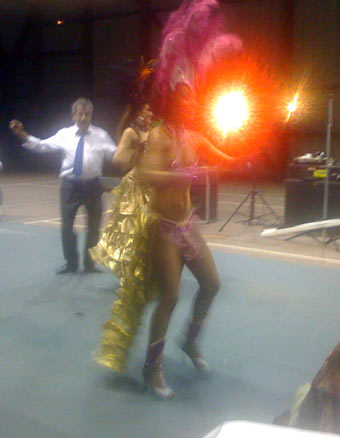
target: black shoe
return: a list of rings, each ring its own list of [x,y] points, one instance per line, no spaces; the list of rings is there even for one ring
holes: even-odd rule
[[[56,274],[58,275],[62,274],[73,273],[77,271],[77,267],[78,266],[67,263],[66,264],[62,266],[58,269],[56,270]]]
[[[88,266],[84,267],[84,268],[82,272],[85,273],[103,273],[103,270],[101,268],[94,266]]]

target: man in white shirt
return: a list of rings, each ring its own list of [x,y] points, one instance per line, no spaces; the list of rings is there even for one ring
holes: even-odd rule
[[[62,222],[62,242],[64,257],[67,263],[57,270],[57,274],[64,274],[77,271],[79,264],[79,260],[77,248],[77,237],[73,230],[74,221],[78,209],[81,205],[85,205],[88,215],[88,225],[86,241],[84,251],[83,266],[85,272],[102,272],[95,265],[89,254],[88,249],[97,243],[99,236],[99,230],[102,213],[102,206],[101,197],[103,190],[99,182],[99,178],[102,174],[104,160],[111,160],[117,148],[109,134],[104,130],[91,124],[93,112],[93,104],[89,99],[80,98],[72,104],[72,119],[75,125],[60,130],[52,137],[42,140],[27,133],[21,121],[15,120],[10,121],[10,128],[24,142],[23,146],[35,152],[62,151],[63,157],[59,176],[62,181],[60,191],[60,199]]]

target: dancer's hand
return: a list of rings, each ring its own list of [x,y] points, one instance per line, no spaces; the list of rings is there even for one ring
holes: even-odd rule
[[[13,133],[19,137],[23,140],[26,140],[28,136],[28,133],[25,131],[23,123],[18,120],[14,119],[15,120],[10,121],[9,127],[13,132]]]

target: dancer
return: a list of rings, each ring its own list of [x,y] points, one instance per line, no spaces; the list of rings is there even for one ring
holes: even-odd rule
[[[149,105],[144,101],[139,101],[129,106],[128,112],[124,114],[124,120],[120,127],[125,127],[120,139],[113,163],[117,173],[126,174],[117,188],[113,189],[114,201],[110,213],[110,217],[106,226],[97,245],[90,250],[92,258],[114,271],[118,278],[122,278],[125,269],[123,266],[128,253],[131,252],[131,234],[134,229],[135,214],[148,202],[150,195],[150,187],[137,180],[136,175],[142,155],[145,151],[146,140],[150,129],[152,118],[152,113]]]
[[[152,269],[157,279],[160,292],[158,301],[152,317],[149,341],[143,373],[146,385],[159,397],[170,400],[174,395],[173,390],[167,386],[162,371],[162,356],[168,326],[179,296],[179,283],[184,265],[186,265],[200,284],[192,306],[192,311],[181,348],[188,355],[197,371],[208,371],[209,367],[200,350],[198,339],[207,318],[210,307],[220,287],[220,281],[212,255],[206,243],[200,235],[194,223],[190,195],[190,182],[196,175],[197,156],[218,158],[219,164],[228,167],[235,165],[236,159],[223,154],[201,135],[186,128],[186,119],[180,108],[190,108],[193,104],[193,87],[196,70],[202,67],[209,59],[213,62],[216,58],[216,43],[219,50],[229,55],[240,47],[241,43],[235,35],[219,33],[218,18],[218,3],[214,0],[198,0],[190,2],[184,2],[177,12],[173,13],[164,29],[162,45],[155,77],[156,92],[152,107],[157,115],[164,119],[164,124],[153,129],[150,133],[139,174],[140,178],[151,184],[153,188],[148,210],[157,217],[151,242],[151,257]],[[204,64],[200,54],[204,57]]]
[[[137,172],[142,157],[145,152],[145,147],[152,121],[152,112],[146,100],[153,71],[150,62],[142,66],[135,88],[131,103],[124,114],[117,130],[120,139],[113,163],[116,172],[126,175],[122,180],[118,187],[113,190],[114,200],[110,213],[110,217],[98,244],[90,250],[92,258],[112,270],[120,281],[120,286],[117,292],[118,297],[111,310],[111,316],[105,325],[100,349],[94,354],[97,362],[119,372],[124,369],[127,353],[138,327],[145,305],[155,294],[148,277],[147,269],[148,251],[148,241],[141,234],[141,229],[146,226],[144,222],[145,214],[144,207],[150,199],[150,186],[140,181],[137,177]]]
[[[66,263],[55,272],[59,274],[65,274],[78,271],[79,257],[77,249],[77,236],[73,229],[74,222],[78,208],[83,204],[86,208],[88,215],[88,226],[83,258],[84,272],[90,273],[101,272],[95,265],[89,254],[88,249],[97,243],[99,236],[99,230],[102,213],[102,204],[101,197],[103,190],[100,184],[99,179],[103,170],[104,160],[111,161],[116,149],[116,145],[107,132],[100,128],[91,124],[93,112],[93,105],[91,101],[80,97],[73,103],[71,112],[74,125],[60,130],[52,137],[42,140],[31,135],[26,132],[22,123],[17,120],[10,121],[10,129],[24,142],[23,146],[35,152],[42,153],[54,151],[62,151],[63,157],[59,176],[61,180],[60,195],[60,205],[62,220],[62,241],[63,253]]]
[[[164,123],[152,129],[148,137],[147,144],[136,169],[136,178],[152,187],[149,204],[134,215],[134,223],[125,228],[127,233],[131,233],[133,241],[133,258],[130,251],[125,259],[131,261],[123,275],[124,288],[119,289],[119,298],[113,306],[112,316],[105,325],[101,346],[96,356],[98,362],[117,371],[123,370],[127,349],[131,343],[146,303],[158,293],[158,301],[152,320],[148,350],[143,373],[146,384],[154,394],[167,399],[172,398],[174,393],[165,383],[161,368],[166,331],[178,297],[179,281],[185,263],[199,282],[199,289],[194,302],[191,319],[181,348],[190,357],[197,371],[207,371],[209,367],[198,347],[197,340],[207,316],[208,311],[220,285],[218,274],[210,251],[194,225],[190,197],[190,181],[196,174],[197,155],[209,158],[212,154],[225,167],[235,165],[235,159],[224,154],[199,134],[186,129],[184,113],[194,105],[193,97],[194,69],[200,67],[202,60],[197,54],[203,53],[205,63],[215,58],[217,43],[220,53],[231,53],[240,47],[240,40],[233,35],[222,34],[218,21],[218,4],[216,0],[197,0],[192,2],[184,2],[178,11],[172,14],[164,31],[162,47],[156,68],[155,91],[151,103],[157,117],[164,119]],[[120,260],[126,257],[120,249],[116,256]],[[189,47],[190,40],[194,47]]]

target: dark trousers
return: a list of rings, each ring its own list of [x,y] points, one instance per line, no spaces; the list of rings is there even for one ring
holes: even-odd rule
[[[63,179],[60,190],[60,202],[62,221],[62,244],[64,257],[67,263],[73,266],[78,266],[79,260],[77,248],[77,236],[73,229],[74,222],[78,208],[83,204],[86,208],[88,217],[87,222],[87,231],[83,262],[85,268],[93,266],[93,262],[87,250],[98,243],[99,235],[99,231],[102,212],[102,202],[101,197],[103,190],[97,178],[89,180],[71,180]]]

